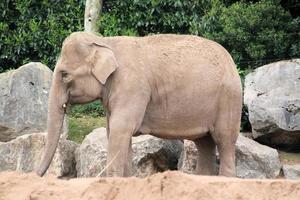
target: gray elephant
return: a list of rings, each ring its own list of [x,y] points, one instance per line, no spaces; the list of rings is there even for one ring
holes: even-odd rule
[[[37,174],[41,176],[45,173],[49,166],[56,150],[63,122],[66,107],[71,104],[81,104],[101,100],[107,112],[108,150],[108,161],[107,176],[131,176],[131,137],[143,134],[150,134],[161,138],[174,139],[188,139],[194,141],[198,149],[197,172],[201,174],[214,174],[215,149],[217,145],[220,156],[220,162],[219,175],[228,176],[235,176],[235,144],[239,132],[242,103],[242,92],[240,78],[233,60],[227,51],[220,45],[212,41],[197,36],[177,35],[156,35],[144,37],[100,37],[90,33],[79,32],[71,34],[64,42],[61,53],[55,68],[49,99],[48,124],[48,133],[46,147],[41,164],[37,170]]]

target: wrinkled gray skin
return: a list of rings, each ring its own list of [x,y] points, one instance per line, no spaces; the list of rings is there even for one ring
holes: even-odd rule
[[[235,65],[231,57],[225,49],[215,42],[195,36],[165,35],[160,35],[144,37],[99,37],[90,33],[77,32],[72,34],[64,41],[60,57],[56,65],[49,100],[48,123],[48,134],[46,148],[42,161],[37,173],[41,176],[45,173],[50,164],[56,149],[63,122],[66,105],[87,103],[100,99],[107,111],[108,133],[108,161],[107,176],[131,176],[131,137],[140,134],[150,134],[161,138],[184,139],[190,139],[196,143],[199,153],[197,164],[197,173],[202,174],[214,174],[215,152],[216,144],[220,153],[220,163],[219,174],[226,176],[235,176],[235,144],[239,132],[242,102],[241,82]]]

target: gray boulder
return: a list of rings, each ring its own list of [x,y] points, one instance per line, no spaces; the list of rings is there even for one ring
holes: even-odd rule
[[[253,72],[247,75],[245,80],[244,101],[248,108],[249,112],[249,117],[252,127],[253,138],[267,145],[286,145],[288,146],[295,145],[299,147],[300,141],[300,59],[282,61],[266,65],[258,68]]]
[[[244,178],[274,178],[278,176],[280,172],[281,166],[278,153],[276,150],[264,145],[262,145],[252,140],[240,135],[238,138],[236,145],[236,173],[237,177]],[[184,149],[179,164],[178,169],[186,173],[195,173],[196,165],[197,154],[197,150],[195,144],[191,141],[184,140]]]
[[[75,152],[76,166],[77,176],[80,177],[93,177],[98,176],[100,172],[104,169],[106,165],[107,151],[107,145],[108,147],[107,140],[106,129],[104,128],[99,128],[94,130],[89,134],[85,137],[81,145],[77,148]],[[105,175],[104,170],[101,175]]]
[[[46,66],[40,63],[31,62],[15,70],[9,71],[10,72],[0,74],[0,141],[4,142],[9,141],[21,135],[37,132],[45,132],[46,130],[47,117],[48,95],[51,83],[52,75],[52,71]],[[66,136],[67,131],[67,123],[64,124],[64,132]]]
[[[181,154],[180,158],[178,162],[178,170],[179,170],[186,173],[192,174],[196,173],[195,172],[197,161],[197,156],[198,152],[196,146],[194,142],[189,140],[184,140],[183,150]]]
[[[132,142],[133,156],[133,175],[140,177],[144,177],[158,172],[162,172],[168,170],[173,170],[177,169],[177,164],[181,153],[183,149],[183,142],[179,140],[174,140],[162,139],[149,135],[143,135],[133,138]]]
[[[239,136],[236,145],[236,166],[237,176],[241,178],[276,178],[280,174],[281,164],[279,159],[279,155],[277,150],[264,145],[262,145],[252,140],[242,136]]]
[[[45,145],[46,133],[36,133],[32,134],[28,134],[20,136],[13,140],[4,143],[0,143],[0,171],[6,171],[10,170],[15,171],[30,172],[34,170],[38,167],[41,160]],[[72,176],[76,175],[75,166],[75,159],[74,152],[77,146],[77,144],[71,141],[64,139],[60,139],[57,149],[52,162],[46,174],[53,174],[57,176]]]
[[[282,170],[283,170],[283,174],[286,179],[300,179],[300,166],[299,164],[297,165],[283,165]]]
[[[133,175],[140,177],[144,177],[150,175],[154,173],[171,169],[176,169],[178,159],[182,149],[183,145],[181,141],[175,140],[165,140],[154,137],[147,135],[142,136],[133,137],[132,141],[133,161]],[[105,171],[107,152],[106,128],[100,128],[93,131],[93,132],[86,136],[84,140],[80,146],[75,152],[76,162],[77,176],[82,177],[105,176]]]

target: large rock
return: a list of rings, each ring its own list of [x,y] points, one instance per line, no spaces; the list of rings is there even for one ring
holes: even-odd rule
[[[15,70],[0,74],[0,141],[5,142],[13,139],[21,135],[37,132],[45,132],[46,130],[48,98],[52,75],[52,71],[46,66],[40,63],[34,63],[34,62],[25,65]],[[66,122],[64,126],[65,134],[67,131]]]
[[[249,114],[249,119],[251,123],[253,131],[253,138],[265,144],[272,145],[287,145],[290,147],[294,145],[299,148],[300,142],[300,59],[296,59],[294,60],[282,61],[266,65],[258,68],[253,72],[247,75],[245,80],[244,103],[248,106]]]
[[[133,174],[139,177],[144,177],[158,172],[162,172],[168,170],[173,170],[177,169],[177,164],[181,153],[183,149],[183,142],[179,140],[174,140],[162,139],[149,135],[144,135],[133,138],[132,144],[133,154]]]
[[[106,165],[107,151],[107,140],[106,129],[104,128],[99,128],[97,129],[96,129],[85,137],[81,145],[77,148],[75,152],[76,166],[77,176],[80,177],[94,177],[100,175],[105,175],[104,171],[100,174],[103,169],[104,169]]]
[[[165,140],[154,137],[147,135],[142,136],[133,137],[132,141],[133,159],[133,175],[140,177],[144,177],[152,174],[157,172],[164,171],[170,169],[176,169],[178,159],[182,149],[183,145],[181,141],[175,140]],[[106,165],[107,149],[106,128],[100,128],[93,131],[93,132],[86,136],[80,147],[76,151],[75,155],[76,160],[77,177],[83,177],[104,176],[105,174],[104,169]]]
[[[252,140],[240,135],[238,138],[236,145],[236,171],[237,177],[244,178],[274,178],[278,176],[280,172],[281,166],[278,153],[276,150],[264,145],[262,145]],[[191,141],[184,140],[184,150],[180,159],[178,168],[182,171],[188,173],[195,173],[197,154],[197,150],[195,144]]]
[[[5,143],[0,143],[0,171],[15,170],[25,172],[29,172],[34,170],[38,167],[41,160],[45,145],[46,133],[35,133],[33,134],[27,134]],[[52,162],[47,172],[49,174],[54,174],[57,176],[66,176],[64,175],[72,176],[76,175],[75,166],[75,159],[74,152],[77,146],[77,144],[71,141],[64,139],[60,139],[57,149]]]
[[[300,164],[296,165],[283,165],[282,170],[283,168],[283,174],[286,179],[299,179],[300,181]]]
[[[197,163],[197,159],[198,151],[194,142],[189,140],[184,140],[183,150],[179,159],[178,164],[178,170],[179,170],[186,173],[193,174],[195,173],[195,171]]]
[[[279,155],[277,150],[264,145],[262,145],[254,141],[243,136],[239,136],[236,145],[236,164],[237,176],[243,178],[275,178],[280,175],[281,164],[279,159]]]

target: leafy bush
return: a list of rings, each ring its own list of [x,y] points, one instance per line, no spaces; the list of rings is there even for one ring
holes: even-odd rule
[[[101,116],[101,117],[105,116],[105,111],[103,107],[99,101],[96,101],[91,103],[82,105],[76,105],[71,108],[71,113],[70,111],[71,116],[75,117],[82,117],[82,115],[88,115],[93,117],[97,117]]]
[[[279,0],[261,0],[256,3],[246,2],[243,1],[237,2],[227,7],[223,4],[219,2],[215,3],[210,11],[201,19],[201,23],[196,24],[193,28],[193,33],[199,34],[216,41],[222,44],[231,54],[237,64],[243,68],[249,67],[254,68],[258,66],[278,60],[294,57],[299,57],[300,53],[299,49],[300,43],[299,35],[300,17],[293,19],[289,12],[283,9]]]
[[[104,36],[112,36],[123,35],[132,36],[136,36],[139,34],[133,28],[129,28],[125,27],[125,28],[121,26],[117,17],[114,13],[103,13],[100,18],[98,24],[99,22],[100,30],[99,28],[100,33]]]
[[[66,36],[75,31],[83,30],[84,0],[68,0],[64,1],[58,0],[2,0],[0,3],[0,32],[6,34],[1,34],[0,39],[0,72],[4,71],[10,68],[16,68],[30,61],[40,61],[52,68],[54,68],[55,62],[60,50],[62,42]]]
[[[102,22],[100,26],[102,34],[107,35],[104,30],[111,30],[111,27],[118,27],[117,30],[131,30],[141,36],[157,33],[177,33],[186,34],[190,33],[191,21],[199,21],[206,11],[209,10],[211,4],[209,0],[191,0],[187,1],[181,0],[121,0],[123,1],[115,0],[111,0],[109,1],[104,1],[103,14]],[[118,31],[114,33],[120,34],[122,32]]]

